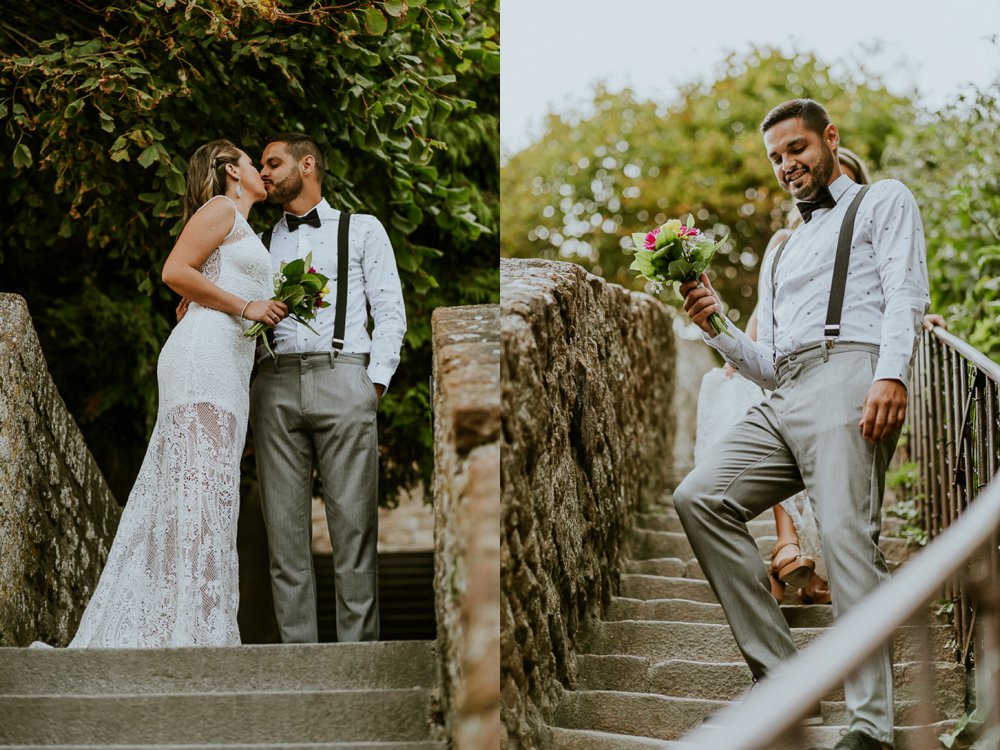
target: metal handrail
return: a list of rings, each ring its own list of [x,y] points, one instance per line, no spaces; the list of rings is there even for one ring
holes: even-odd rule
[[[911,380],[909,419],[911,438],[906,449],[919,466],[919,481],[914,499],[928,539],[932,540],[962,514],[980,491],[996,477],[1000,467],[1000,366],[964,341],[936,326],[921,337]],[[966,663],[971,650],[974,626],[977,615],[975,604],[961,580],[947,582],[943,592],[945,599],[951,602],[958,660]]]
[[[896,630],[908,622],[939,592],[942,585],[988,544],[992,556],[996,551],[994,535],[1000,527],[1000,483],[1000,479],[992,482],[956,521],[898,572],[888,583],[867,597],[839,620],[835,626],[774,671],[741,701],[714,716],[711,725],[704,725],[683,739],[694,747],[718,750],[763,750],[781,738],[820,700],[890,640]],[[994,692],[1000,696],[1000,674],[998,670]],[[1000,613],[989,613],[997,618],[991,627],[1000,628]]]
[[[996,382],[1000,383],[1000,365],[989,358],[971,345],[940,327],[935,327],[930,330],[931,334],[935,336],[952,348],[978,368],[984,372]]]

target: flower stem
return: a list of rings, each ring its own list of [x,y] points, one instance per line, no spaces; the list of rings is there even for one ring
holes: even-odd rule
[[[733,339],[732,335],[728,330],[725,322],[720,315],[716,313],[712,313],[709,318],[709,321],[716,333],[724,334]]]

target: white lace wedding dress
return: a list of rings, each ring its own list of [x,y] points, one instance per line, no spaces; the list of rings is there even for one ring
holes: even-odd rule
[[[239,645],[237,615],[239,586],[236,541],[241,455],[244,447],[249,405],[249,381],[256,344],[241,334],[253,323],[239,321],[238,317],[192,303],[166,342],[158,359],[159,412],[150,443],[123,514],[104,570],[70,647],[155,647]],[[236,210],[233,228],[200,269],[204,276],[220,287],[248,301],[272,296],[270,257],[246,220]],[[225,195],[211,200],[229,200]]]
[[[759,386],[738,374],[727,379],[724,368],[715,368],[704,375],[699,392],[696,421],[695,464],[699,463],[707,450],[744,416],[750,407],[764,400],[766,394]],[[816,560],[816,573],[826,578],[825,566],[822,559],[819,533],[808,495],[803,491],[781,502],[782,507],[792,519],[797,531],[802,552]]]

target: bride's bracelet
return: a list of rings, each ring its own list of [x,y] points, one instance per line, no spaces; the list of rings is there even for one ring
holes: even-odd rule
[[[242,323],[245,319],[244,314],[247,308],[252,302],[252,300],[246,303],[243,307],[240,314],[240,320]]]

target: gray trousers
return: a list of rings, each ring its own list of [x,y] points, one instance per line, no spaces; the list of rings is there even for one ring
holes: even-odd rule
[[[805,487],[814,506],[831,587],[834,615],[839,616],[889,578],[887,568],[878,544],[885,473],[899,435],[874,445],[864,440],[859,427],[864,399],[871,385],[877,361],[877,346],[838,343],[831,351],[821,345],[795,354],[778,363],[776,388],[768,400],[752,408],[684,480],[674,493],[674,505],[698,560],[724,610],[735,639],[755,677],[761,677],[796,651],[787,623],[770,592],[767,568],[746,525],[748,521]],[[888,645],[845,682],[846,703],[851,715],[851,727],[890,744],[893,736],[891,656]]]
[[[379,618],[377,592],[377,495],[378,461],[376,417],[377,395],[364,367],[368,356],[330,353],[279,356],[277,361],[263,359],[252,385],[250,420],[253,433],[262,506],[269,544],[271,581],[276,615],[282,643],[309,643],[318,641],[315,577],[311,552],[311,511],[313,455],[318,463],[334,558],[338,641],[371,641],[379,639]]]

